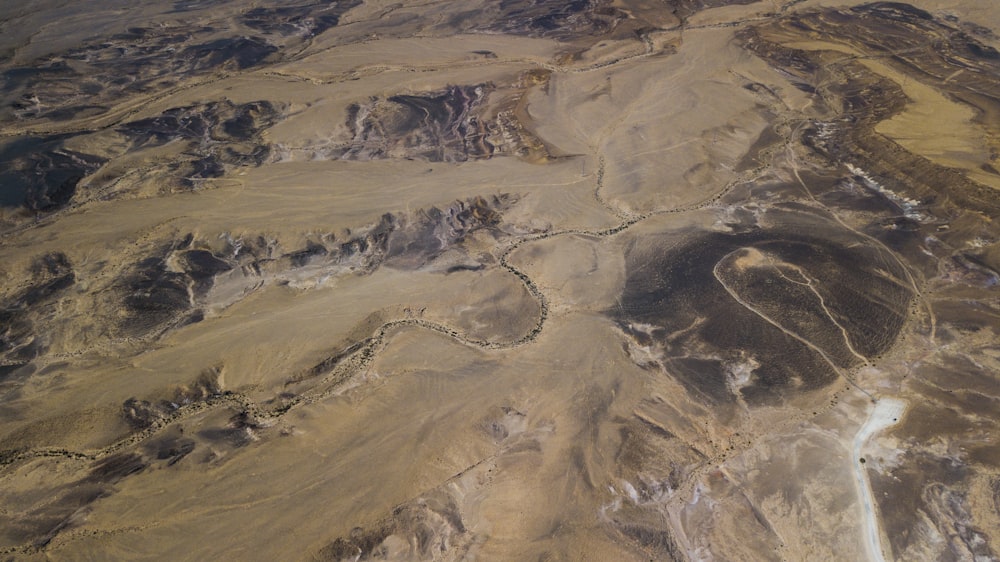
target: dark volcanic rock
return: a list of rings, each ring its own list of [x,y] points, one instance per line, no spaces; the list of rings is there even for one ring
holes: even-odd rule
[[[279,49],[258,37],[236,37],[215,40],[203,44],[190,46],[182,51],[174,70],[184,73],[189,73],[220,68],[242,70],[258,64]]]
[[[127,313],[122,325],[132,334],[146,334],[169,323],[182,321],[181,316],[196,305],[198,299],[202,297],[211,289],[216,275],[232,269],[233,265],[208,251],[199,249],[185,249],[190,240],[161,249],[160,255],[148,257],[135,264],[131,270],[118,284],[118,290]],[[179,268],[170,267],[171,258],[175,258]]]
[[[194,281],[193,288],[196,295],[203,296],[211,288],[214,276],[220,273],[231,270],[233,266],[215,256],[207,250],[191,250],[181,253],[178,259],[187,274]]]
[[[131,152],[179,141],[188,144],[183,157],[175,159],[166,166],[168,173],[185,187],[195,187],[198,180],[223,176],[229,167],[261,165],[271,155],[271,149],[260,137],[261,132],[277,121],[280,112],[270,103],[262,100],[238,105],[226,100],[170,109],[157,116],[130,122],[118,127],[117,131],[129,139]]]
[[[34,280],[32,285],[17,296],[15,302],[19,306],[30,307],[40,304],[73,285],[77,279],[67,256],[59,251],[55,253],[47,254],[36,260],[32,267],[32,273]]]
[[[278,57],[278,48],[262,37],[233,36],[218,38],[212,26],[179,25],[175,26],[133,27],[126,31],[81,47],[47,56],[28,67],[10,68],[0,72],[0,94],[10,116],[22,119],[46,118],[60,121],[98,114],[128,95],[146,94],[175,84],[184,78],[220,71],[241,71]]]
[[[66,206],[76,193],[80,181],[98,169],[105,162],[103,158],[66,149],[63,144],[72,135],[60,135],[48,137],[21,137],[0,146],[0,207],[20,207],[33,212],[53,211]]]
[[[342,238],[327,235],[316,241],[309,241],[304,249],[280,254],[272,243],[260,237],[255,241],[234,241],[224,249],[215,251],[194,247],[192,236],[161,248],[136,263],[115,284],[115,293],[125,310],[119,326],[128,334],[138,336],[148,335],[172,326],[179,326],[199,321],[203,316],[199,309],[219,277],[232,273],[232,281],[246,283],[247,290],[260,285],[263,273],[275,274],[280,281],[288,270],[310,266],[366,274],[383,265],[404,269],[416,269],[430,262],[447,250],[458,248],[466,237],[479,230],[495,229],[501,224],[501,213],[515,201],[516,197],[505,194],[488,199],[479,197],[457,202],[443,209],[434,208],[409,215],[384,214],[376,223],[352,231]]]
[[[139,262],[131,275],[124,280],[124,287],[127,292],[124,299],[125,307],[130,314],[126,323],[130,331],[144,333],[175,317],[177,313],[187,309],[192,305],[189,287],[191,281],[190,277],[180,272],[169,271],[165,258],[150,257]]]
[[[10,295],[0,303],[0,364],[8,364],[18,367],[38,356],[46,347],[44,335],[36,333],[38,322],[50,315],[57,299],[76,283],[76,275],[67,257],[61,253],[50,253],[36,259],[30,270],[30,281],[27,287]]]
[[[500,211],[511,203],[509,197],[494,197],[491,201],[480,197],[457,202],[443,210],[433,207],[418,212],[416,216],[407,220],[403,227],[393,233],[388,240],[387,255],[387,265],[399,267],[417,267],[432,260],[445,250],[461,242],[466,236],[480,229],[496,227],[501,221]]]
[[[349,108],[347,124],[353,136],[348,145],[337,156],[342,159],[361,160],[396,157],[425,159],[431,161],[460,161],[490,157],[495,149],[486,139],[488,131],[476,113],[492,86],[483,84],[475,86],[452,86],[443,91],[416,95],[398,95]]]
[[[238,104],[225,100],[170,109],[157,116],[128,122],[117,127],[116,131],[124,137],[128,145],[127,154],[171,143],[185,142],[184,150],[167,163],[149,166],[151,174],[158,170],[170,178],[159,183],[159,189],[166,190],[171,188],[188,189],[199,186],[199,180],[222,177],[232,167],[259,166],[271,156],[271,147],[261,139],[261,133],[277,121],[281,113],[270,102],[260,101]],[[97,192],[119,178],[101,178],[82,183],[108,161],[109,155],[97,156],[66,148],[66,142],[78,137],[88,138],[91,132],[43,137],[20,137],[0,144],[0,206],[18,208],[35,214],[56,211],[74,202],[86,201],[92,194],[82,187],[94,184]],[[107,198],[112,193],[102,193]]]
[[[611,31],[628,16],[625,12],[612,6],[608,0],[502,0],[498,4],[490,22],[479,27],[480,31],[494,32],[535,37],[549,37],[566,40],[570,40],[589,35],[601,35]]]
[[[880,252],[857,243],[852,245],[836,234],[830,240],[815,235],[823,226],[811,233],[799,228],[761,229],[732,233],[706,233],[692,236],[689,241],[660,254],[655,243],[630,252],[627,258],[628,276],[620,307],[610,312],[641,345],[653,345],[663,350],[662,367],[705,400],[716,403],[732,400],[735,391],[752,404],[770,403],[798,392],[822,388],[838,377],[828,360],[841,369],[862,361],[850,351],[848,344],[864,357],[873,357],[888,348],[903,325],[912,295],[903,285],[904,272],[873,258]],[[895,269],[888,278],[878,267]],[[741,369],[746,369],[744,381],[738,381]],[[849,342],[845,342],[840,327],[847,331]]]
[[[285,36],[296,35],[310,36],[319,34],[337,25],[341,16],[349,10],[361,4],[361,0],[338,0],[331,2],[318,2],[301,6],[265,7],[254,8],[244,13],[239,20],[246,26],[265,33]]]
[[[177,140],[211,142],[241,142],[253,140],[264,130],[277,122],[278,110],[268,101],[257,101],[238,105],[226,100],[218,102],[213,102],[169,109],[158,116],[129,122],[118,127],[118,131],[129,139],[134,149],[147,146],[157,146]]]

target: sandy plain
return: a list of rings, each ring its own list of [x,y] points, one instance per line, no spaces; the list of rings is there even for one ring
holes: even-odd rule
[[[83,9],[58,2],[11,2],[3,22],[0,247],[0,552],[10,559],[599,560],[991,560],[1000,534],[1000,454],[996,410],[1000,397],[999,205],[1000,9],[991,2],[724,1],[340,2],[260,4],[190,1],[153,3],[105,2]]]

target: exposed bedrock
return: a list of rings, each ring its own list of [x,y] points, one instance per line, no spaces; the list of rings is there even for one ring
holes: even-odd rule
[[[48,338],[39,324],[54,317],[58,311],[58,301],[77,281],[73,267],[66,255],[59,253],[51,253],[36,258],[29,271],[26,286],[4,296],[0,303],[0,386],[17,376],[20,369],[21,374],[28,374],[22,367],[46,350]]]
[[[241,36],[209,39],[212,35],[211,28],[180,29],[131,28],[127,33],[114,36],[105,41],[50,56],[35,62],[31,67],[6,69],[2,73],[4,80],[0,89],[8,110],[0,112],[0,117],[24,120],[45,120],[57,122],[101,116],[125,96],[150,94],[154,90],[173,87],[184,77],[225,69],[241,70],[256,66],[279,50],[262,38]],[[191,40],[199,37],[204,38],[202,43]]]
[[[83,153],[69,149],[63,143],[73,135],[56,135],[47,137],[20,137],[0,143],[0,207],[20,209],[32,214],[53,211],[65,206],[72,200],[81,181],[99,168],[106,159],[99,156]]]
[[[421,560],[751,560],[858,559],[877,548],[894,560],[996,560],[1000,525],[1000,297],[1000,37],[962,16],[993,26],[1000,9],[985,0],[878,2],[863,0],[465,0],[422,2],[354,0],[99,2],[82,7],[57,0],[12,0],[0,26],[0,552],[15,558]]]
[[[166,173],[172,184],[182,189],[200,187],[200,180],[220,177],[233,168],[261,166],[271,155],[271,146],[260,138],[262,132],[277,122],[281,115],[280,109],[268,101],[257,101],[241,104],[225,100],[169,109],[157,116],[129,122],[117,127],[116,132],[124,136],[130,145],[128,153],[152,149],[171,143],[184,147],[177,157],[163,167],[162,173]]]
[[[984,186],[976,177],[1000,179],[995,165],[1000,151],[996,145],[1000,108],[1000,55],[967,30],[906,4],[883,2],[839,10],[831,9],[798,14],[739,32],[737,36],[749,50],[785,73],[798,88],[815,93],[814,99],[830,112],[804,130],[803,142],[835,162],[850,164],[869,172],[915,200],[935,203],[944,209],[953,208],[976,209],[993,217],[1000,212],[994,189]],[[883,123],[905,111],[911,102],[898,77],[886,78],[860,56],[869,58],[975,109],[972,121],[979,130],[987,152],[973,174],[959,167],[942,165],[923,155],[907,149],[876,129]]]
[[[317,147],[312,157],[352,160],[374,160],[390,158],[420,159],[435,162],[461,162],[510,155],[537,161],[547,157],[546,147],[517,119],[518,103],[526,88],[547,82],[547,73],[525,73],[514,87],[499,87],[491,83],[471,85],[452,85],[440,91],[403,93],[354,104],[348,107],[346,125],[349,136],[331,148]]]
[[[452,86],[442,92],[419,95],[395,95],[383,100],[374,100],[368,104],[351,106],[348,111],[348,126],[353,137],[339,157],[344,159],[363,160],[392,157],[422,158],[431,161],[460,161],[468,159],[487,158],[493,154],[494,146],[486,140],[488,132],[476,115],[476,111],[488,95],[489,85],[483,84],[474,86]]]
[[[360,4],[357,0],[247,8],[240,6],[235,19],[219,13],[207,15],[196,22],[181,19],[133,26],[119,33],[93,40],[82,46],[48,54],[32,62],[0,69],[0,117],[30,123],[60,124],[83,119],[101,118],[113,110],[115,105],[130,96],[151,96],[181,86],[186,80],[201,78],[216,72],[240,72],[281,60],[297,51],[294,47],[306,44],[315,36],[337,26],[344,13]],[[179,2],[176,12],[201,11],[212,6],[196,2]]]
[[[156,116],[127,122],[110,131],[85,132],[42,137],[30,136],[14,137],[0,144],[0,206],[15,211],[1,220],[10,224],[22,223],[28,218],[48,214],[96,197],[108,198],[153,190],[153,194],[201,187],[205,180],[221,177],[233,168],[259,166],[271,156],[271,146],[261,138],[261,133],[280,118],[280,110],[268,101],[257,101],[241,104],[224,100],[169,109]],[[175,155],[168,162],[146,163],[137,172],[135,164],[137,158],[151,153]]]
[[[619,307],[609,310],[639,347],[646,349],[645,366],[659,368],[681,381],[692,394],[711,403],[726,403],[739,398],[756,405],[775,404],[794,398],[796,394],[824,388],[849,369],[874,359],[891,345],[907,317],[912,293],[903,271],[876,248],[820,222],[813,229],[775,226],[734,233],[690,233],[680,245],[673,242],[677,234],[635,242],[627,255],[628,276]]]
[[[479,198],[456,202],[444,208],[431,207],[411,213],[385,214],[378,222],[338,235],[329,233],[307,241],[303,249],[283,250],[279,241],[263,236],[240,238],[224,237],[222,245],[196,240],[190,235],[179,241],[165,246],[134,264],[116,285],[115,292],[123,304],[123,329],[128,333],[150,334],[169,327],[202,321],[205,307],[224,308],[263,286],[275,283],[303,287],[315,286],[328,277],[346,274],[367,274],[382,266],[413,270],[430,266],[444,272],[485,267],[483,257],[462,250],[462,242],[470,235],[481,230],[501,235],[502,214],[517,198],[508,194],[489,199]],[[445,259],[435,266],[430,264],[447,253]]]
[[[345,12],[361,4],[361,0],[337,0],[332,2],[324,1],[295,6],[267,7],[263,6],[250,9],[242,14],[239,21],[248,27],[264,33],[285,36],[303,36],[308,37],[317,35],[337,25]]]

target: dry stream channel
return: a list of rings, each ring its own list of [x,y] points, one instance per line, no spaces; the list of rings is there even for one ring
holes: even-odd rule
[[[1000,7],[984,0],[881,2],[846,0],[544,0],[387,2],[374,0],[93,2],[10,1],[0,18],[0,553],[12,560],[996,560],[1000,535],[1000,336]]]

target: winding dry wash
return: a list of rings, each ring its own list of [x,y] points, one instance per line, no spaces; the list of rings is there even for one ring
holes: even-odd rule
[[[98,1],[6,0],[0,15],[0,559],[21,560],[996,560],[1000,552],[1000,6],[991,0],[911,0],[907,3],[840,0],[554,0]]]

